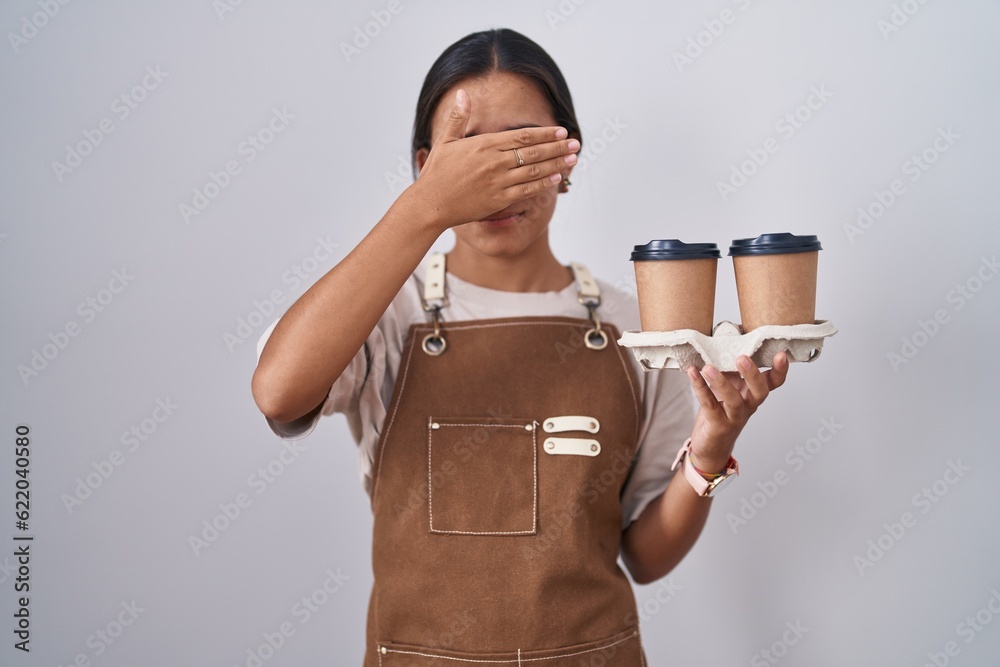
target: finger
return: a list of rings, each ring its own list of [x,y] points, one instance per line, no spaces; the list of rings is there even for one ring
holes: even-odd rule
[[[688,368],[687,374],[696,397],[701,407],[708,414],[722,414],[723,412],[721,405],[701,374],[694,366]]]
[[[496,133],[496,147],[500,150],[505,150],[509,151],[515,148],[521,149],[526,147],[565,140],[568,136],[567,129],[550,125],[549,127],[528,127]]]
[[[509,183],[514,184],[530,180],[543,179],[557,173],[561,178],[553,182],[560,182],[563,173],[576,164],[578,159],[574,153],[563,157],[557,158],[543,162],[523,165],[512,169],[508,172]]]
[[[556,187],[561,182],[562,178],[561,173],[552,173],[551,175],[541,178],[524,182],[518,182],[506,187],[504,191],[506,197],[510,203],[534,197]]]
[[[572,154],[575,158],[565,164],[576,164],[576,155],[581,147],[580,143],[576,138],[566,140],[544,143],[517,149],[518,153],[526,164],[538,163],[553,160],[566,159]],[[513,151],[500,151],[508,156]]]
[[[782,351],[775,355],[772,362],[772,369],[766,372],[768,388],[772,390],[782,386],[785,381],[789,367],[789,360],[786,352]]]
[[[708,379],[710,388],[719,398],[726,415],[731,419],[739,419],[744,407],[744,398],[740,393],[731,383],[728,378],[724,377],[717,369],[710,365],[706,365],[703,370]]]
[[[464,89],[459,89],[456,93],[454,105],[445,124],[440,141],[445,142],[454,141],[465,137],[471,110],[471,101],[468,95]]]
[[[749,357],[742,355],[737,360],[737,365],[743,378],[748,394],[743,395],[750,399],[752,407],[757,407],[767,398],[769,391],[768,382],[766,378],[759,370]]]

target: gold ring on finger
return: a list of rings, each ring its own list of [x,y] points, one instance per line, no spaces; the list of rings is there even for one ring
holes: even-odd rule
[[[524,166],[525,162],[521,157],[517,149],[515,147],[513,150],[515,156],[517,160],[517,166],[519,167]]]

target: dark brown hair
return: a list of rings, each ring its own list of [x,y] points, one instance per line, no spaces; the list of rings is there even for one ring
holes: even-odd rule
[[[569,136],[582,140],[569,88],[555,61],[535,42],[516,31],[502,28],[474,33],[459,40],[447,48],[433,64],[424,81],[417,103],[411,151],[415,178],[418,171],[416,161],[417,152],[423,148],[430,149],[433,115],[443,95],[462,80],[485,76],[498,71],[525,76],[537,84],[551,105],[556,124],[567,129]]]

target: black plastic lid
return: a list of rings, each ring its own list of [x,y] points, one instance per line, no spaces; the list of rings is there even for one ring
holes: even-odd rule
[[[786,254],[817,251],[823,250],[818,237],[814,235],[797,236],[790,233],[772,233],[761,235],[755,238],[741,239],[734,240],[731,244],[728,255],[733,256],[763,255],[778,254]]]
[[[653,240],[644,245],[635,245],[629,261],[671,260],[690,259],[721,259],[721,253],[716,243],[685,243],[675,239]]]

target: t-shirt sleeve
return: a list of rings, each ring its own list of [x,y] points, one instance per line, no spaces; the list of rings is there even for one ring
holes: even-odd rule
[[[645,371],[641,380],[643,384],[643,425],[640,432],[638,455],[631,475],[623,492],[623,529],[636,519],[648,505],[664,491],[675,473],[670,470],[677,453],[693,430],[695,414],[695,399],[685,373],[675,370]]]

